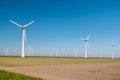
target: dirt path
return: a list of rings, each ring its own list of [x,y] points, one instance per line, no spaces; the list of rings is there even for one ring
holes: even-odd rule
[[[0,67],[0,69],[3,69],[9,71],[20,73],[33,76],[38,77],[40,77],[46,80],[120,80],[120,63],[104,63],[102,64],[80,64],[64,65],[55,65],[43,66],[39,66],[23,67],[18,67],[10,68],[4,67]]]

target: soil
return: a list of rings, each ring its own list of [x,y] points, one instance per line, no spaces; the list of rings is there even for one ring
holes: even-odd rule
[[[36,77],[40,77],[44,79],[45,80],[120,80],[120,64],[119,62],[117,63],[109,63],[93,64],[75,64],[59,65],[52,65],[36,66],[20,67],[0,67],[0,69],[1,69],[13,72],[20,73],[27,75],[33,76]]]

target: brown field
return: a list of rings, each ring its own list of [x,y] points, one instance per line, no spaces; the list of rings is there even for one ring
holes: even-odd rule
[[[1,69],[13,72],[20,73],[27,75],[33,76],[36,77],[40,77],[46,80],[120,80],[120,60],[118,59],[113,60],[111,59],[88,59],[76,58],[78,59],[72,58],[39,58],[7,58],[1,58],[0,56],[0,65],[1,63],[0,69]],[[4,59],[8,60],[10,60],[5,62]],[[23,62],[20,61],[24,60],[23,61]]]

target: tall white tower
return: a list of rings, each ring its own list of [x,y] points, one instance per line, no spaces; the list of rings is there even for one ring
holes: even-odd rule
[[[21,56],[21,57],[25,57],[25,45],[24,44],[26,40],[26,35],[25,30],[27,26],[35,22],[36,21],[33,21],[23,26],[11,20],[8,20],[11,22],[16,25],[22,29],[22,48],[21,53],[22,51]]]
[[[83,57],[87,58],[88,56],[88,40],[90,36],[89,34],[88,37],[84,39],[83,38],[79,38],[83,41],[84,41],[85,45],[85,49],[84,47],[85,51],[84,49],[85,54],[84,52],[85,56]]]
[[[112,59],[116,58],[115,57],[115,44],[113,40],[112,45]]]

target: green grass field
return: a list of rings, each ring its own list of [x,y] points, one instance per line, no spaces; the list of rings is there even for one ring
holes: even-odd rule
[[[82,58],[74,58],[70,57],[72,58],[68,58],[58,57],[60,58],[52,57],[28,57],[24,58],[18,57],[7,57],[1,56],[0,59],[0,66],[13,67],[29,66],[34,66],[49,65],[55,65],[70,64],[79,64],[94,63],[105,63],[116,62],[120,62],[120,59],[116,59],[102,58],[90,58],[86,59]]]
[[[0,71],[0,80],[44,80],[42,79],[29,76],[21,75],[23,74],[18,74],[14,73],[1,70]]]

